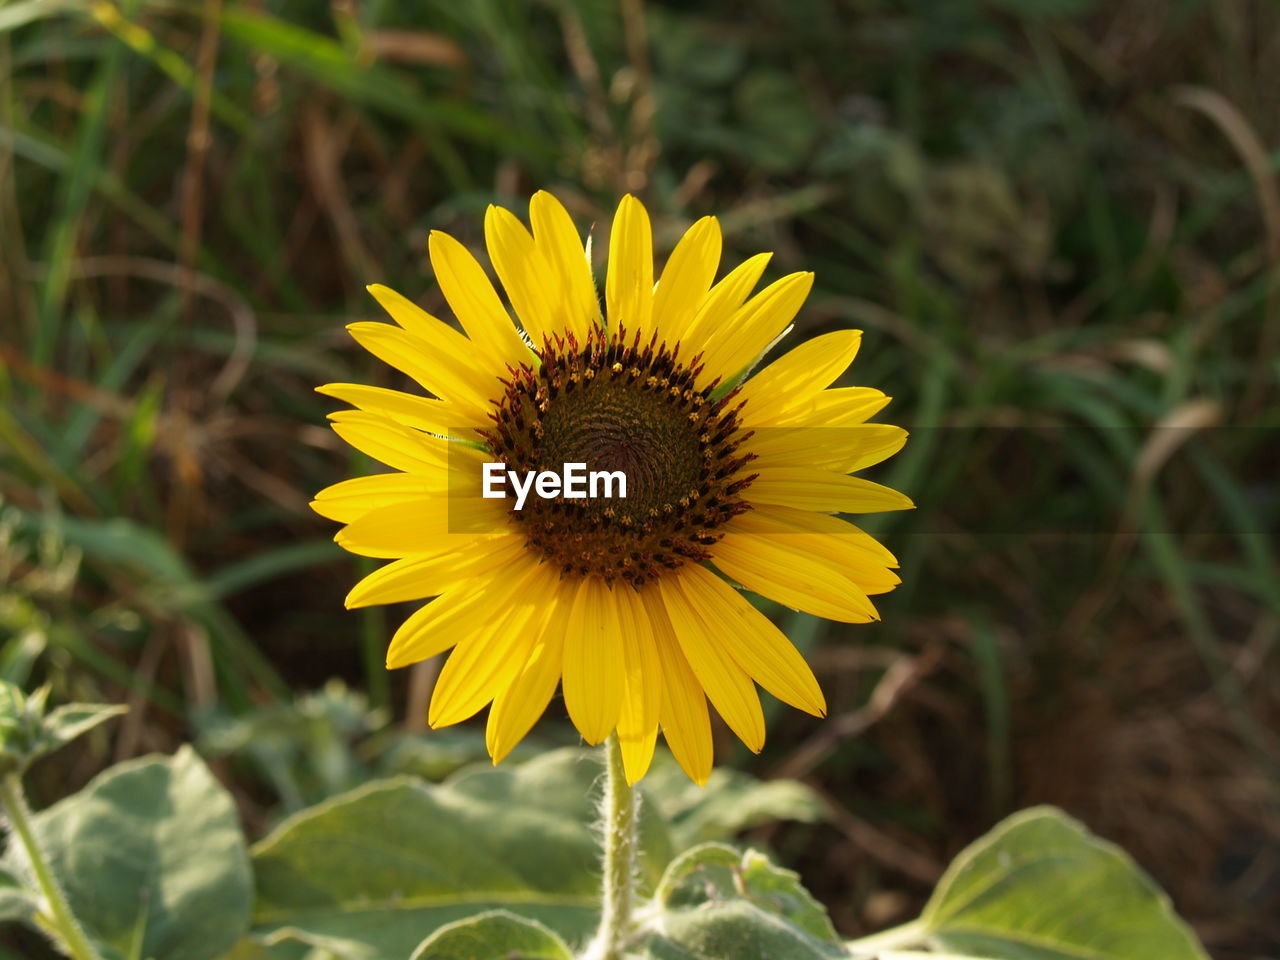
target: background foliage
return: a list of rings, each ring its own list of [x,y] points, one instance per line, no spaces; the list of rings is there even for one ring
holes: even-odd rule
[[[903,559],[904,586],[885,600],[883,624],[852,629],[770,610],[815,659],[835,709],[826,725],[778,711],[758,759],[722,743],[724,759],[758,775],[800,777],[818,790],[818,810],[782,825],[765,816],[738,824],[799,872],[846,937],[915,916],[952,854],[1012,809],[1055,802],[1131,852],[1170,893],[1216,957],[1258,957],[1280,942],[1280,818],[1277,814],[1280,588],[1275,566],[1280,230],[1280,10],[1262,0],[1055,0],[651,2],[218,2],[7,0],[0,10],[0,672],[23,686],[52,682],[55,699],[129,703],[132,711],[31,772],[40,807],[80,787],[107,764],[195,740],[256,839],[290,813],[388,771],[440,778],[481,755],[472,730],[419,735],[430,667],[387,676],[380,663],[394,612],[342,613],[339,600],[357,571],[304,506],[311,492],[349,472],[348,454],[321,425],[328,406],[310,387],[335,378],[391,382],[344,337],[343,322],[377,315],[362,286],[379,280],[439,307],[425,263],[426,230],[443,227],[478,246],[483,207],[549,186],[586,222],[606,223],[618,194],[633,189],[648,201],[662,246],[702,213],[721,214],[733,258],[773,248],[775,270],[816,269],[818,282],[799,335],[850,325],[867,330],[855,377],[897,397],[889,412],[914,438],[883,474],[922,506],[877,528]],[[690,843],[719,820],[674,784],[663,795]],[[542,744],[573,742],[555,709],[536,734]],[[9,952],[35,956],[40,941],[12,931]]]

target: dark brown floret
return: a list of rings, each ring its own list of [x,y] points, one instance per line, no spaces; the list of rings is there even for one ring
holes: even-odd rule
[[[682,364],[678,351],[654,340],[642,346],[637,333],[628,345],[625,330],[608,342],[597,327],[581,345],[572,335],[545,340],[540,351],[541,365],[512,369],[493,419],[496,426],[483,432],[493,456],[513,471],[562,471],[564,463],[585,463],[587,471],[623,471],[627,478],[627,498],[547,499],[532,496],[511,516],[524,527],[529,546],[571,575],[600,574],[609,582],[620,578],[638,588],[689,560],[704,561],[727,521],[750,507],[740,495],[756,476],[741,473],[752,456],[735,452],[748,435],[739,428],[740,404],[734,405],[735,392],[713,401],[714,384],[699,389],[694,386],[701,369],[699,356]]]

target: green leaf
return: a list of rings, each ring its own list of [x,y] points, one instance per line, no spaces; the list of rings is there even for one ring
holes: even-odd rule
[[[661,883],[657,897],[664,912],[647,949],[654,958],[693,958],[713,960],[750,956],[764,960],[810,960],[847,956],[823,907],[804,889],[795,873],[778,867],[757,851],[740,852],[723,844],[706,844],[685,852],[670,865]]]
[[[446,925],[425,940],[412,955],[410,960],[573,960],[570,950],[556,934],[543,925],[504,911],[492,911]]]
[[[465,768],[484,761],[488,757],[484,729],[465,727],[450,727],[418,733],[390,730],[375,738],[369,746],[376,756],[376,766],[382,776],[409,775],[436,782],[443,780]],[[517,744],[509,759],[516,763],[527,761],[545,752],[547,745],[526,739]]]
[[[11,31],[39,19],[57,16],[75,10],[75,4],[66,0],[27,0],[10,4],[0,11],[0,33]]]
[[[835,941],[837,936],[824,908],[804,888],[795,872],[778,867],[759,851],[749,849],[744,853],[724,844],[704,844],[685,853],[671,864],[661,883],[658,898],[667,907],[694,908],[708,902],[738,898],[747,899],[820,939]]]
[[[111,718],[127,711],[127,707],[118,705],[78,704],[65,705],[45,714],[49,687],[43,687],[28,695],[17,686],[5,680],[0,680],[0,769],[22,771],[35,759],[56,750],[87,731]]]
[[[591,831],[593,847],[598,858],[598,837],[593,828],[599,817],[602,782],[601,751],[566,748],[545,753],[517,767],[507,766],[495,768],[486,762],[462,771],[449,781],[450,789],[480,801],[508,807],[516,806],[535,807],[550,815],[567,818]],[[645,892],[656,886],[673,855],[673,844],[659,806],[645,801],[647,794],[642,783],[639,826],[641,883]],[[593,863],[593,872],[599,871]]]
[[[0,681],[0,773],[23,769],[37,750],[43,736],[44,702],[48,689],[42,688],[29,697],[16,685],[5,681]]]
[[[15,921],[30,921],[36,910],[36,904],[32,897],[15,876],[6,869],[0,867],[0,922]]]
[[[123,956],[162,960],[212,960],[231,949],[247,930],[253,886],[246,849],[233,800],[195,753],[185,747],[172,757],[150,757],[118,765],[93,780],[85,789],[34,816],[35,833],[68,896],[74,912],[92,937]],[[16,850],[9,857],[24,874],[30,871]]]
[[[705,787],[696,786],[670,758],[655,758],[654,768],[644,781],[647,792],[668,823],[677,849],[687,848],[699,843],[729,840],[746,830],[765,823],[781,820],[817,822],[824,818],[823,803],[809,787],[795,780],[761,781],[739,771],[722,767],[714,769]]]
[[[1168,898],[1121,849],[1090,834],[1083,826],[1052,807],[1038,807],[1011,816],[960,854],[940,882],[921,917],[924,934],[939,949],[1001,960],[1207,960],[1207,955],[1187,926],[1173,912]]]
[[[360,63],[334,39],[276,17],[232,6],[222,11],[221,26],[227,36],[261,54],[267,54],[356,103],[378,108],[427,129],[447,130],[477,142],[497,144],[511,152],[534,155],[547,150],[463,98],[449,98],[424,93],[404,75],[377,63]]]
[[[741,960],[744,956],[760,960],[832,960],[849,956],[840,945],[817,940],[795,927],[778,921],[772,914],[744,900],[735,900],[708,906],[702,910],[680,912],[665,919],[663,933],[653,936],[647,945],[647,956],[659,960]]]
[[[59,707],[48,714],[44,721],[44,737],[39,750],[40,755],[57,749],[110,719],[128,712],[128,707],[124,705],[74,703]]]
[[[208,756],[234,755],[249,758],[259,767],[279,795],[287,814],[354,788],[370,779],[367,768],[351,745],[363,741],[373,731],[387,723],[380,711],[370,710],[365,694],[350,689],[337,678],[329,680],[321,690],[297,695],[292,701],[273,701],[247,712],[209,711],[201,721],[200,749]]]
[[[217,642],[213,645],[221,665],[235,664],[234,679],[246,673],[270,692],[281,697],[287,695],[287,687],[261,652],[224,608],[215,603],[184,557],[156,531],[120,516],[104,520],[89,520],[57,514],[15,510],[16,529],[28,534],[56,537],[61,542],[78,548],[95,564],[133,575],[150,603],[169,613],[181,614],[204,627]]]
[[[269,945],[261,939],[249,935],[242,939],[218,960],[317,960],[318,951],[313,951],[305,944],[294,941]]]
[[[272,942],[295,939],[351,960],[404,960],[432,930],[487,910],[508,909],[547,925],[572,944],[585,940],[596,926],[599,896],[598,842],[593,827],[596,783],[601,779],[599,757],[592,752],[570,749],[550,752],[520,767],[464,773],[442,786],[401,778],[373,783],[291,817],[253,850],[259,895],[255,915],[256,932]],[[642,821],[645,875],[655,874],[669,856],[670,842],[655,812]]]

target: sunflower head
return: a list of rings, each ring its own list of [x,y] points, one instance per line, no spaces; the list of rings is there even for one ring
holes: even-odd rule
[[[588,743],[617,732],[629,781],[639,780],[649,765],[659,729],[692,779],[705,783],[712,761],[709,702],[751,750],[762,748],[765,727],[756,685],[808,713],[825,714],[825,700],[810,669],[785,636],[740,593],[739,586],[796,609],[848,623],[877,617],[869,597],[897,584],[892,554],[838,514],[907,508],[906,496],[850,474],[895,453],[907,436],[900,428],[867,422],[889,399],[869,387],[831,387],[857,352],[858,331],[832,332],[801,345],[748,379],[747,374],[789,327],[811,287],[812,274],[791,273],[752,296],[769,258],[758,254],[717,279],[721,249],[720,225],[711,216],[695,223],[675,247],[655,284],[649,215],[632,196],[622,200],[611,230],[603,312],[582,240],[566,210],[542,191],[530,203],[531,230],[507,210],[491,206],[484,222],[489,256],[507,297],[505,303],[476,259],[452,237],[433,232],[429,248],[437,282],[462,332],[384,287],[369,288],[396,323],[355,323],[348,328],[361,345],[418,383],[422,395],[356,384],[330,384],[319,389],[354,408],[331,415],[336,432],[391,471],[344,481],[318,493],[313,508],[344,525],[336,540],[351,552],[392,561],[355,585],[348,606],[434,598],[410,615],[391,640],[387,666],[399,667],[450,650],[427,712],[433,727],[458,722],[489,706],[487,741],[495,763],[525,735],[560,688],[570,717]],[[624,478],[625,495],[580,496],[540,485],[521,503],[480,493],[486,464],[528,481],[576,463],[595,475]]]
[[[526,362],[513,372],[493,416],[496,426],[480,432],[493,456],[513,470],[542,472],[580,461],[590,470],[622,474],[628,485],[625,499],[536,498],[511,516],[523,527],[528,545],[569,577],[598,575],[611,587],[619,579],[639,590],[665,570],[710,558],[707,548],[719,540],[725,523],[749,507],[741,495],[753,478],[742,471],[753,455],[737,452],[749,433],[742,432],[730,397],[713,400],[714,384],[698,387],[699,362],[681,363],[678,345],[657,344],[655,334],[641,347],[639,333],[630,336],[621,325],[611,343],[602,327],[592,329],[583,345],[572,336],[544,340],[537,363]]]

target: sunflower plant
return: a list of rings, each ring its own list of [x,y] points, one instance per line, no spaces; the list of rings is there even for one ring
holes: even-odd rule
[[[895,454],[908,438],[903,428],[871,421],[889,399],[872,387],[836,386],[861,344],[858,331],[829,332],[782,352],[781,345],[813,282],[810,273],[791,273],[756,291],[770,257],[763,253],[721,273],[721,228],[712,216],[693,224],[657,272],[648,214],[634,197],[623,199],[611,224],[602,304],[583,236],[561,203],[544,191],[529,202],[529,226],[497,206],[485,215],[486,247],[506,302],[472,252],[442,232],[429,239],[433,272],[458,328],[381,285],[369,289],[394,321],[351,324],[358,343],[417,383],[421,392],[336,382],[319,390],[348,406],[330,417],[338,435],[389,470],[342,481],[316,494],[314,510],[342,525],[335,539],[348,552],[387,562],[352,587],[347,606],[424,601],[389,638],[390,669],[448,653],[425,711],[430,727],[455,725],[487,709],[485,747],[493,764],[467,765],[440,782],[396,770],[294,813],[250,847],[230,796],[193,750],[119,764],[46,811],[30,811],[21,778],[30,762],[110,718],[115,709],[81,704],[46,712],[43,695],[0,688],[0,795],[15,836],[0,875],[0,918],[32,925],[73,960],[737,960],[924,960],[1205,960],[1204,950],[1155,884],[1121,851],[1051,807],[1019,812],[959,853],[916,920],[857,940],[844,939],[798,877],[761,851],[733,845],[738,831],[765,818],[820,819],[824,803],[800,783],[761,783],[713,763],[712,711],[754,752],[765,747],[765,719],[757,688],[819,719],[828,709],[819,681],[795,646],[746,594],[847,624],[877,619],[873,598],[900,583],[892,553],[844,516],[911,508],[906,495],[854,474]],[[582,740],[603,750],[566,749],[509,757],[558,694]],[[571,466],[621,480],[613,497],[575,494]],[[497,476],[521,487],[520,498],[502,494]]]

